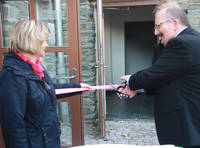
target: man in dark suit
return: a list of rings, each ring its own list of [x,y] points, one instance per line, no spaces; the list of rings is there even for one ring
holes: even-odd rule
[[[155,10],[155,34],[160,39],[163,46],[164,46],[159,56],[149,68],[142,70],[131,75],[127,75],[120,78],[123,80],[127,80],[128,84],[125,89],[120,89],[121,92],[129,94],[131,98],[139,91],[137,89],[154,90],[155,96],[155,105],[154,105],[156,129],[158,138],[160,144],[172,144],[176,146],[191,147],[200,147],[200,34],[191,28],[184,11],[176,7],[169,7],[160,9],[161,7],[157,6]]]

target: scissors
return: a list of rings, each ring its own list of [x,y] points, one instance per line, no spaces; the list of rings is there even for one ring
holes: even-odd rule
[[[125,88],[127,85],[127,81],[125,81],[121,83],[121,85],[116,88],[114,88],[114,92],[120,95],[122,99],[129,99],[129,95],[125,93],[120,92],[119,89],[121,88]]]

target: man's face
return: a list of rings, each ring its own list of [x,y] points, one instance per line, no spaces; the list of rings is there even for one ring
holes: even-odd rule
[[[158,38],[165,47],[166,45],[167,44],[169,40],[173,38],[175,34],[173,20],[166,17],[166,9],[165,9],[163,10],[158,11],[155,15],[155,27],[154,34],[159,37]]]

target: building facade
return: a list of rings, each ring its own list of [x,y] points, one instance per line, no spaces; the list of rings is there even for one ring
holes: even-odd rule
[[[99,52],[98,51],[98,14],[97,4],[98,0],[80,0],[78,4],[79,16],[79,23],[80,45],[81,49],[79,55],[81,60],[80,65],[80,80],[85,83],[92,85],[92,86],[102,84],[116,84],[120,83],[119,76],[133,72],[151,65],[152,48],[148,50],[150,45],[155,43],[155,37],[152,35],[154,19],[152,13],[155,6],[160,0],[103,0],[103,20],[104,30],[103,28],[104,40],[103,49],[104,53],[100,53],[104,60],[105,73],[103,83],[99,83],[99,74],[100,76],[98,61]],[[66,19],[67,12],[66,7],[68,5],[67,0],[35,0],[34,5],[36,18],[45,22],[49,27],[52,33],[48,40],[49,46],[56,47],[61,47],[68,46],[69,42],[67,34],[68,30],[68,21]],[[1,22],[0,20],[2,30],[1,33],[2,48],[8,48],[9,44],[9,34],[11,29],[16,22],[21,19],[31,19],[30,12],[33,11],[30,6],[30,0],[2,0],[0,3]],[[105,94],[101,95],[98,91],[90,91],[83,94],[83,112],[85,124],[86,123],[98,122],[102,113],[101,107],[99,107],[102,102],[100,100],[103,95],[107,96],[103,103],[105,111],[109,116],[113,117],[112,106],[113,104],[109,104],[109,94],[114,92],[109,91]],[[43,64],[54,81],[55,82],[65,83],[70,81],[69,68],[69,52],[47,52],[45,58],[41,59]],[[200,0],[177,0],[181,7],[181,8],[186,10],[189,21],[192,27],[196,30],[200,32]],[[72,120],[68,117],[70,106],[68,103],[63,103],[58,105],[58,112],[60,116],[60,120],[64,122]],[[140,38],[138,30],[143,30],[146,26],[151,32],[144,34],[147,39]],[[133,70],[126,62],[127,59],[135,63]],[[148,46],[142,46],[145,42]],[[134,58],[129,57],[132,53]],[[136,27],[135,31],[131,26]],[[134,45],[131,44],[134,39]]]

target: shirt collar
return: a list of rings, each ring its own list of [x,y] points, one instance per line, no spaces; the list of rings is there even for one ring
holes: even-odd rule
[[[187,28],[188,28],[188,26],[184,26],[186,27],[183,27],[180,31],[175,34],[174,38],[178,36],[181,32]]]

